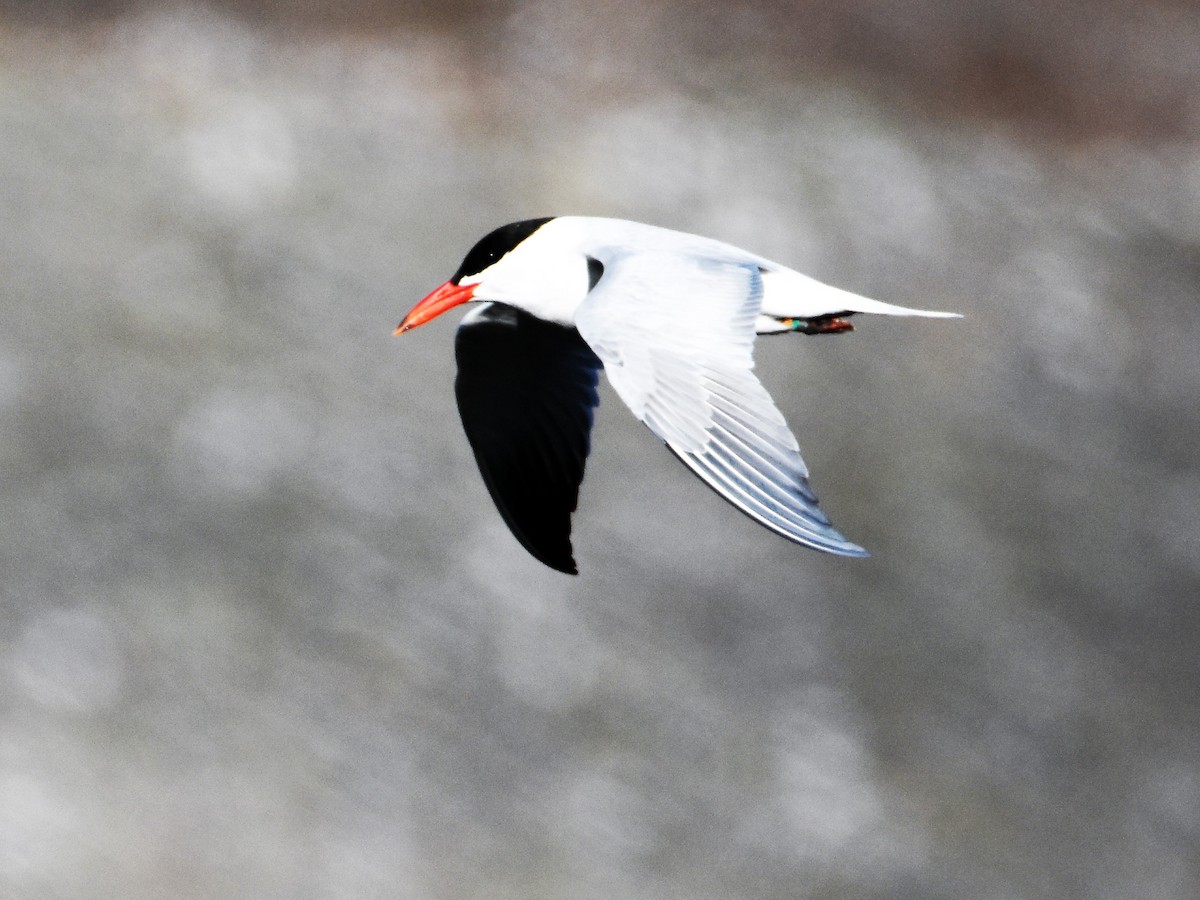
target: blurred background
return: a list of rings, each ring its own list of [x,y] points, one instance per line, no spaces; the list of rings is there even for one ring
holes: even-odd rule
[[[1189,898],[1200,896],[1200,305],[1200,4],[1179,0],[886,0],[599,3],[510,0],[168,3],[1,0],[0,40],[0,894],[6,897],[819,898]],[[864,319],[850,336],[761,340],[758,371],[796,431],[828,513],[871,560],[827,558],[774,537],[707,492],[604,387],[575,533],[578,579],[539,566],[513,540],[486,495],[453,407],[453,315],[399,340],[391,329],[487,229],[518,218],[567,213],[620,216],[720,237],[868,297],[964,313],[962,321]]]

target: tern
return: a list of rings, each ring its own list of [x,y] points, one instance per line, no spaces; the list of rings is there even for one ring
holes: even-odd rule
[[[728,502],[770,530],[808,548],[851,558],[869,555],[834,529],[815,496],[795,437],[752,369],[755,334],[788,333],[822,334],[854,330],[847,318],[856,313],[950,318],[958,314],[905,308],[855,295],[718,240],[618,219],[563,216],[516,221],[488,233],[469,251],[452,277],[419,302],[395,329],[401,335],[462,304],[482,304],[464,317],[456,333],[456,397],[462,423],[488,491],[513,535],[536,560],[564,573],[577,574],[570,535],[587,456],[601,368],[621,400],[683,463]]]

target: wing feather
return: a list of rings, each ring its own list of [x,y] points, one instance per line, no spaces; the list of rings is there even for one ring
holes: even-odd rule
[[[465,317],[456,335],[457,374],[455,389],[461,420],[485,483],[501,515],[516,538],[534,557],[559,571],[576,573],[570,540],[571,514],[575,508],[589,450],[593,412],[598,403],[597,382],[601,361],[575,330],[545,321],[511,307],[486,303]]]
[[[654,251],[622,252],[603,259],[604,273],[575,316],[579,332],[600,358],[619,397],[696,475],[739,510],[788,539],[822,551],[847,556],[863,556],[867,553],[835,530],[817,501],[796,441],[764,387],[753,374],[752,346],[762,302],[762,273],[753,261]]]

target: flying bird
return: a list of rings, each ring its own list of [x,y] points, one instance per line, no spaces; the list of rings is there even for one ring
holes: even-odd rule
[[[569,533],[590,444],[600,369],[604,369],[617,395],[696,475],[736,508],[785,538],[823,552],[856,558],[869,554],[834,529],[811,488],[795,437],[753,371],[752,346],[756,334],[795,332],[814,334],[853,330],[847,318],[856,313],[956,318],[954,313],[910,309],[865,298],[818,282],[789,268],[717,240],[624,220],[566,216],[517,221],[488,233],[467,254],[455,274],[416,305],[395,330],[401,335],[468,301],[482,304],[463,318],[456,335],[456,399],[464,429],[487,488],[513,535],[535,558],[558,571],[577,574]]]

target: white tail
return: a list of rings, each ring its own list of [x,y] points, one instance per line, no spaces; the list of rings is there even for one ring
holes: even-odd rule
[[[808,319],[845,312],[855,312],[899,316],[917,316],[939,318],[961,318],[959,313],[915,309],[878,301],[830,286],[792,270],[782,268],[763,272],[763,293],[762,314],[776,318]]]

